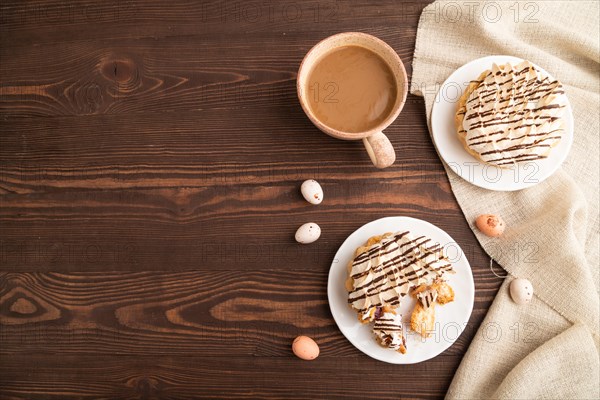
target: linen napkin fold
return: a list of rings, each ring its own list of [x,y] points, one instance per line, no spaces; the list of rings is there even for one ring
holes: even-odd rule
[[[479,188],[465,181],[445,165],[457,201],[485,251],[505,269],[508,275],[461,363],[447,394],[447,398],[600,398],[600,380],[599,223],[599,172],[600,88],[599,1],[478,2],[437,1],[424,8],[419,24],[413,64],[411,93],[425,97],[428,124],[437,91],[450,74],[469,61],[489,55],[509,55],[526,59],[540,66],[562,82],[573,109],[575,125],[573,146],[567,159],[555,174],[535,186],[516,192],[496,192]],[[475,217],[484,213],[499,214],[508,226],[500,238],[485,237],[474,226]],[[534,298],[530,304],[518,306],[509,297],[509,285],[514,276],[530,279],[534,288]]]

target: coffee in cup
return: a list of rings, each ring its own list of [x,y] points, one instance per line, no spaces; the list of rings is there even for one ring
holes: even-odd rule
[[[350,32],[332,36],[320,42],[310,50],[304,59],[298,72],[297,89],[301,105],[312,122],[322,131],[334,137],[347,140],[362,139],[374,165],[382,169],[394,163],[395,157],[394,149],[382,130],[391,124],[399,114],[404,104],[408,89],[406,72],[400,59],[393,49],[381,40],[363,33]]]

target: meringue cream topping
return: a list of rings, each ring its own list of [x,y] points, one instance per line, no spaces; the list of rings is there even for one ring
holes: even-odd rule
[[[566,106],[566,99],[564,89],[559,81],[551,79],[527,60],[515,66],[508,64],[501,66],[493,65],[491,69],[469,96],[466,101],[460,134],[464,135],[467,146],[481,157],[487,163],[503,167],[516,163],[546,158],[551,150],[561,139],[564,133],[564,124],[563,119]]]
[[[396,350],[400,349],[403,345],[405,348],[405,340],[403,335],[402,316],[392,312],[385,312],[382,316],[374,321],[373,331],[379,343],[383,346]]]
[[[414,237],[407,231],[386,236],[379,242],[365,249],[355,256],[351,266],[350,273],[352,280],[352,289],[349,293],[348,303],[359,313],[361,320],[368,321],[372,319],[375,307],[389,306],[398,307],[402,298],[414,287],[424,284],[431,284],[435,279],[443,277],[447,272],[452,271],[452,265],[444,256],[441,246],[425,236]]]

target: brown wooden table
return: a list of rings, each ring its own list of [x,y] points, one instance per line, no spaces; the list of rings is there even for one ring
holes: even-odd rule
[[[373,168],[360,142],[340,142],[317,131],[303,113],[296,98],[295,75],[303,55],[320,39],[345,30],[375,34],[396,49],[410,73],[418,18],[427,1],[281,1],[165,2],[105,1],[101,2],[5,1],[1,3],[0,58],[0,228],[0,397],[7,398],[387,398],[441,398],[501,283],[488,269],[488,261],[459,209],[427,131],[423,100],[410,95],[400,118],[386,131],[397,149],[397,163],[386,171]],[[352,231],[373,219],[403,214],[433,222],[454,237],[467,253],[475,275],[476,301],[468,329],[450,349],[432,360],[416,365],[390,365],[371,359],[354,348],[340,333],[329,311],[326,292],[328,270],[337,248]],[[311,363],[293,357],[289,345],[298,334],[310,335],[320,344],[321,356]],[[326,200],[316,208],[301,200],[299,184],[309,177],[322,182]],[[317,243],[303,247],[292,240],[296,227],[311,220],[321,225],[324,234]]]

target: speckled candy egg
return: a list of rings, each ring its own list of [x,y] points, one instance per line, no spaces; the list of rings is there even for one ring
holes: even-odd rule
[[[526,279],[522,278],[517,278],[512,281],[510,285],[510,293],[511,297],[515,303],[520,305],[525,304],[530,302],[533,296],[533,287],[530,281]]]
[[[317,344],[314,340],[309,337],[305,336],[298,336],[293,342],[292,346],[292,350],[295,355],[300,358],[304,360],[313,360],[318,357],[320,352],[319,348]]]
[[[490,214],[484,214],[477,217],[475,223],[478,229],[484,234],[491,237],[497,237],[501,236],[505,228],[505,224],[503,220],[498,216]]]
[[[319,183],[315,180],[311,179],[303,182],[301,186],[301,192],[304,198],[310,203],[316,205],[321,203],[324,195],[323,190]]]
[[[316,223],[310,222],[305,224],[304,224],[297,229],[295,236],[295,240],[299,243],[303,244],[307,244],[315,242],[320,237],[321,233],[321,228]]]

